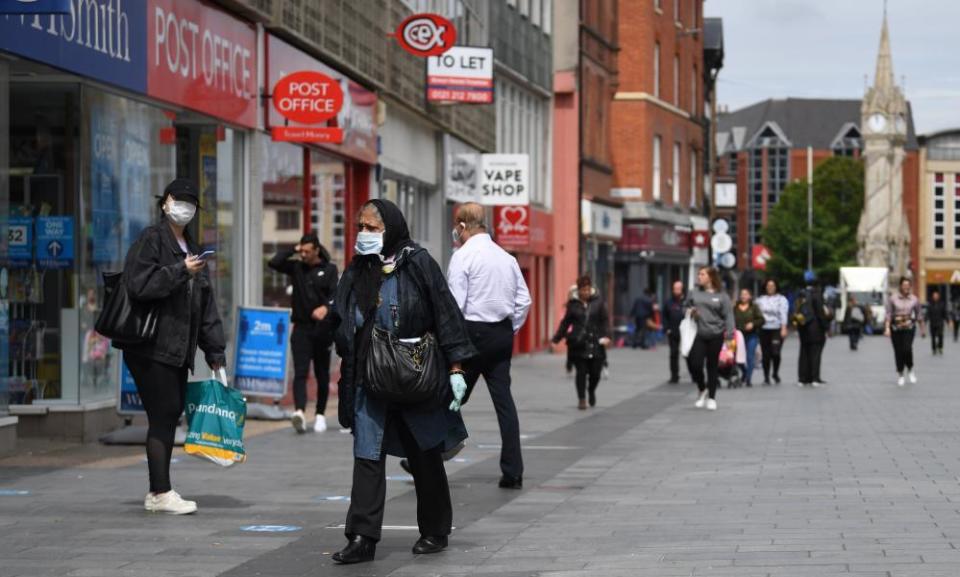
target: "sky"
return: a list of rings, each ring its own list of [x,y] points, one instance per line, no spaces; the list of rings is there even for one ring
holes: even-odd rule
[[[723,18],[725,58],[718,79],[718,106],[727,106],[732,111],[769,98],[863,98],[866,74],[872,85],[883,17],[883,0],[704,0],[704,16]],[[960,51],[956,48],[960,34],[960,0],[888,0],[887,12],[894,73],[912,105],[917,134],[926,134],[950,128],[960,128]]]

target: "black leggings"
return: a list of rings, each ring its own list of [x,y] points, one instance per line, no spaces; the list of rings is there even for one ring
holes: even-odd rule
[[[915,334],[914,328],[909,330],[893,330],[891,334],[891,340],[893,345],[895,356],[895,361],[897,373],[902,374],[905,368],[911,371],[914,365],[912,347]]]
[[[714,399],[719,383],[718,369],[719,357],[724,341],[722,335],[708,337],[704,337],[698,334],[688,355],[688,368],[694,381],[697,385],[699,391],[709,390],[709,398]],[[704,364],[706,364],[707,379],[704,381]]]
[[[779,378],[779,372],[781,361],[782,338],[780,334],[780,328],[775,329],[763,329],[760,334],[760,342],[762,354],[762,363],[765,381],[769,381],[771,365],[773,369],[773,374],[775,378]]]
[[[311,327],[296,324],[291,336],[291,349],[294,363],[294,373],[293,388],[295,410],[305,410],[307,402],[307,381],[310,365],[312,360],[315,377],[317,382],[317,392],[316,411],[317,415],[323,415],[326,409],[329,393],[331,350],[331,341],[327,335],[314,336],[311,331]]]
[[[575,358],[576,375],[575,380],[577,396],[579,400],[584,400],[586,397],[588,382],[590,395],[594,395],[598,385],[604,364],[604,359],[598,356],[593,358]]]
[[[144,357],[133,355],[124,355],[125,361],[134,380],[148,419],[148,429],[146,447],[151,493],[163,493],[171,490],[170,473],[170,463],[177,425],[184,408],[188,367],[174,367]]]

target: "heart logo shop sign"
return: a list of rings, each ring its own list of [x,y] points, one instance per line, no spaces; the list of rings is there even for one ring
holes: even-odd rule
[[[496,231],[496,239],[498,244],[503,247],[526,247],[530,242],[530,208],[526,206],[499,206],[494,209],[494,227]]]
[[[480,176],[478,202],[483,205],[520,206],[525,206],[529,205],[530,178],[529,173],[529,154],[482,154],[481,159],[481,172]]]
[[[414,56],[423,57],[436,56],[442,54],[454,46],[456,39],[456,29],[452,22],[442,16],[435,14],[424,13],[412,15],[400,23],[393,35],[403,49]]]
[[[319,72],[306,70],[292,73],[281,78],[274,87],[272,101],[275,109],[288,121],[308,125],[323,123],[337,116],[343,106],[344,94],[339,82],[332,78]],[[343,128],[324,126],[281,126],[272,128],[272,136],[275,141],[342,143],[344,139]]]

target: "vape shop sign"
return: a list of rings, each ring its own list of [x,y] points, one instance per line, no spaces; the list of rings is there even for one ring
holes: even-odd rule
[[[286,75],[279,79],[273,89],[272,100],[274,107],[286,120],[303,125],[314,125],[335,118],[343,106],[344,94],[339,82],[320,72],[305,70]],[[277,126],[272,129],[273,140],[281,141],[341,143],[344,137],[343,129],[339,127],[319,126]]]
[[[478,202],[483,205],[498,205],[521,206],[529,205],[530,174],[529,167],[529,154],[482,154],[481,159],[481,172],[479,182]]]
[[[427,100],[431,102],[490,104],[494,102],[493,65],[493,49],[455,46],[440,55],[427,58]]]

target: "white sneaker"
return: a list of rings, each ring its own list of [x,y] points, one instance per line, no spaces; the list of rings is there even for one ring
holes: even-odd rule
[[[150,512],[156,512],[177,515],[191,514],[197,511],[197,502],[185,500],[175,491],[172,490],[167,492],[159,494],[147,494],[144,505],[146,510]]]
[[[707,399],[706,402],[706,409],[710,411],[714,411],[717,410],[717,402],[713,399]]]
[[[319,413],[316,418],[313,429],[315,433],[321,433],[327,431],[327,426],[325,416]]]
[[[695,403],[695,408],[704,408],[707,396],[707,391],[704,391],[699,394],[697,401]]]
[[[897,385],[902,388],[905,384],[905,377],[901,374],[900,373],[897,380]]]
[[[304,413],[302,410],[298,410],[293,413],[291,418],[291,422],[295,430],[299,433],[306,433],[306,422]]]
[[[912,368],[909,372],[909,380],[911,384],[916,384],[917,382],[917,377],[915,372]]]

